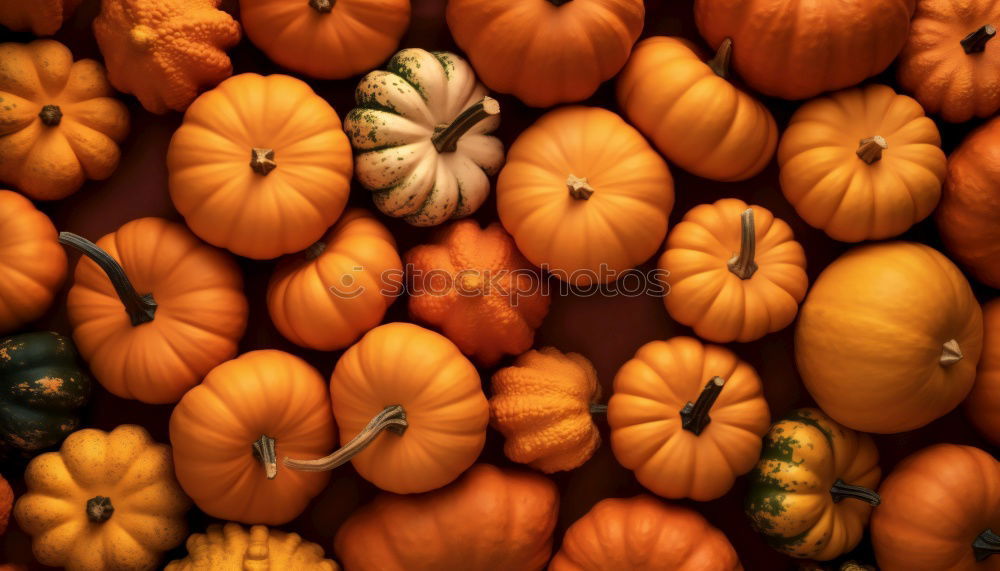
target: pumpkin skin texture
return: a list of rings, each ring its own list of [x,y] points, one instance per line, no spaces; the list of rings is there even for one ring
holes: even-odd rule
[[[983,306],[984,331],[983,349],[978,366],[976,380],[965,404],[965,410],[969,419],[990,442],[1000,446],[1000,299],[995,299]]]
[[[642,495],[627,499],[610,498],[600,501],[585,515],[570,526],[563,539],[562,546],[549,565],[549,571],[603,571],[614,569],[625,571],[743,571],[737,554],[724,534],[694,510],[665,503],[648,495]]]
[[[907,242],[889,242],[855,248],[838,258],[821,273],[801,309],[795,337],[796,361],[805,386],[821,408],[835,420],[853,429],[877,433],[897,433],[921,427],[955,408],[971,390],[982,346],[982,312],[964,276],[946,257],[928,246]]]
[[[395,50],[410,21],[410,0],[312,0],[305,2],[297,0],[240,0],[240,18],[249,39],[272,60],[288,69],[320,79],[343,79],[372,69],[389,57]]]
[[[607,282],[618,278],[620,273],[641,264],[654,254],[666,235],[668,219],[674,200],[673,180],[666,164],[638,132],[613,113],[603,109],[576,106],[563,108],[547,113],[522,133],[511,147],[497,183],[497,207],[501,222],[514,238],[520,251],[535,265],[544,267],[559,279],[577,285]]]
[[[317,371],[298,357],[277,350],[262,350],[246,353],[213,369],[200,385],[188,392],[175,407],[170,419],[170,435],[178,479],[187,493],[203,511],[214,517],[248,523],[279,525],[296,518],[329,481],[329,473],[306,473],[279,468],[276,460],[284,455],[319,455],[332,447],[336,440],[336,430],[323,380]],[[260,458],[268,458],[275,472],[272,479],[269,466]],[[274,440],[257,444],[262,437]]]
[[[1000,172],[1000,153],[995,146],[1000,134],[1000,120],[994,119],[967,136],[949,158],[948,167],[948,176],[940,206],[936,212],[936,222],[942,238],[949,252],[981,282],[994,288],[1000,288],[1000,226],[995,222],[1000,214],[1000,185],[996,182]]]
[[[8,525],[10,515],[13,507],[14,495],[11,487],[7,480],[0,476],[0,537],[6,532]]]
[[[12,331],[38,318],[47,310],[65,279],[68,269],[65,252],[58,242],[56,229],[47,216],[36,208],[30,201],[15,192],[0,189],[0,334]]]
[[[805,254],[801,245],[795,241],[790,226],[761,206],[749,206],[739,199],[722,199],[712,204],[699,205],[689,211],[668,237],[666,249],[659,261],[659,268],[666,271],[671,293],[663,297],[668,313],[675,321],[692,327],[698,336],[713,342],[752,341],[791,325],[798,311],[798,305],[804,299],[808,285]]]
[[[355,169],[358,181],[372,193],[375,204],[382,212],[417,226],[432,226],[471,214],[482,205],[491,190],[488,178],[496,173],[504,163],[503,145],[497,138],[489,135],[499,124],[499,104],[487,95],[487,91],[464,60],[454,54],[411,48],[400,51],[389,60],[386,70],[373,71],[362,79],[355,92],[357,107],[348,113],[344,126],[356,154]]]
[[[93,22],[94,33],[108,69],[109,79],[117,90],[135,95],[146,110],[160,114],[170,110],[184,111],[202,90],[214,86],[232,74],[232,66],[225,50],[237,44],[240,38],[240,27],[228,13],[218,9],[222,0],[102,0],[100,13]]]
[[[319,240],[344,211],[352,170],[350,147],[335,110],[303,81],[284,75],[263,76],[247,73],[230,78],[197,99],[185,113],[184,122],[171,139],[167,157],[170,197],[192,231],[205,241],[246,257],[263,260],[302,250]]]
[[[40,0],[36,2],[21,2],[13,1],[0,4],[0,25],[15,31],[30,30],[34,35],[43,36],[55,34],[62,26],[63,22],[68,19],[82,0]]]
[[[938,444],[916,452],[897,465],[879,488],[883,504],[873,512],[871,526],[872,540],[879,568],[885,571],[929,571],[943,569],[959,571],[994,570],[1000,568],[1000,540],[994,536],[983,551],[984,560],[977,562],[973,544],[986,529],[1000,529],[1000,464],[988,453],[975,447],[950,444]]]
[[[881,473],[878,463],[878,452],[870,436],[843,427],[816,409],[806,408],[792,411],[773,425],[765,438],[760,461],[751,473],[746,508],[751,524],[775,549],[793,557],[830,560],[854,548],[861,539],[873,505],[878,505],[878,495],[872,491],[878,483]]]
[[[513,365],[499,370],[492,375],[490,405],[491,425],[505,436],[504,452],[511,461],[527,464],[546,473],[575,469],[588,460],[601,444],[600,434],[592,416],[607,408],[595,404],[601,392],[596,370],[589,360],[577,353],[563,353],[551,346],[540,349],[528,351],[517,358]]]
[[[66,46],[53,40],[37,40],[28,44],[0,43],[0,97],[5,103],[0,109],[0,180],[9,183],[31,198],[38,200],[54,200],[63,198],[77,191],[86,179],[101,180],[108,178],[117,167],[120,156],[119,144],[129,131],[129,115],[125,106],[114,97],[101,63],[88,59],[73,61],[73,55]]]
[[[173,561],[166,566],[165,571],[194,571],[238,569],[268,571],[279,571],[284,569],[300,571],[337,571],[341,568],[333,561],[325,558],[323,548],[317,544],[305,541],[297,533],[286,533],[259,525],[252,526],[248,531],[238,524],[230,522],[224,525],[214,524],[209,526],[204,534],[192,534],[186,541],[188,556],[183,559]]]
[[[164,552],[177,546],[183,541],[187,531],[185,513],[191,505],[174,478],[169,446],[155,443],[142,427],[122,424],[109,433],[94,429],[84,429],[69,435],[58,452],[49,452],[33,459],[25,472],[26,493],[17,500],[14,511],[19,527],[33,537],[32,546],[36,560],[45,565],[65,567],[69,571],[110,571],[154,568]]]
[[[886,69],[904,46],[917,0],[850,0],[839,2],[816,0],[789,2],[785,0],[696,0],[695,17],[700,33],[712,47],[718,47],[726,37],[733,40],[733,66],[740,77],[754,90],[767,95],[790,99],[805,99],[823,92],[852,86]]]
[[[462,220],[447,226],[431,243],[415,247],[406,254],[407,268],[413,271],[413,283],[408,300],[411,318],[438,328],[465,353],[484,366],[494,366],[504,354],[519,354],[529,349],[533,343],[535,329],[540,326],[549,309],[550,297],[540,289],[541,277],[517,249],[512,239],[499,224],[494,223],[482,230],[476,221]]]
[[[213,367],[234,355],[246,326],[247,302],[242,289],[242,275],[231,257],[200,242],[182,225],[158,218],[141,218],[127,223],[95,243],[123,267],[134,288],[133,294],[150,294],[157,305],[153,318],[135,325],[105,271],[89,258],[80,258],[67,300],[67,309],[75,343],[94,376],[107,390],[117,396],[154,404],[175,402]]]
[[[282,260],[271,277],[267,292],[268,311],[272,321],[283,336],[299,346],[326,351],[344,348],[358,339],[363,333],[379,324],[388,308],[402,291],[403,267],[392,235],[375,217],[363,210],[353,209],[347,211],[322,239],[304,252]]]
[[[333,547],[345,568],[354,571],[429,571],[467,569],[479,571],[501,571],[512,570],[537,571],[543,569],[551,554],[552,536],[558,513],[558,491],[551,481],[537,474],[478,464],[450,486],[425,494],[406,496],[382,493],[372,502],[353,513],[338,530]]]
[[[548,107],[561,103],[581,101],[592,95],[600,84],[620,71],[642,30],[645,12],[642,0],[574,0],[570,2],[554,2],[550,0],[526,0],[517,2],[499,3],[489,0],[449,0],[446,13],[449,29],[457,44],[469,57],[478,74],[491,89],[513,95],[531,107]]]
[[[757,100],[728,81],[728,54],[723,52],[711,61],[704,61],[698,48],[683,38],[655,36],[638,43],[617,82],[617,100],[628,120],[653,141],[657,148],[676,165],[701,177],[723,181],[743,180],[758,174],[772,159],[778,140],[777,126],[769,110]]]
[[[736,477],[749,471],[757,460],[762,438],[771,422],[768,407],[763,396],[761,382],[753,368],[724,347],[702,344],[691,337],[676,337],[667,341],[653,341],[642,346],[631,360],[620,368],[614,379],[614,394],[609,401],[608,412],[612,448],[619,463],[631,470],[642,485],[661,496],[706,501],[723,496],[732,486]],[[688,403],[694,404],[694,411],[681,413]]]
[[[781,189],[801,217],[812,226],[821,229],[834,239],[847,242],[889,238],[902,233],[931,213],[939,202],[947,164],[937,127],[916,101],[882,84],[840,92],[808,102],[796,111],[782,137],[778,150]],[[880,148],[879,138],[888,148]]]

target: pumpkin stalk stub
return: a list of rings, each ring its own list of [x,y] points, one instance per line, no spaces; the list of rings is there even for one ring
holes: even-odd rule
[[[301,471],[314,472],[332,470],[346,463],[372,443],[385,430],[401,436],[408,426],[405,410],[401,405],[392,405],[386,407],[378,414],[353,438],[349,442],[333,453],[325,457],[313,460],[298,460],[285,457],[283,462],[286,467]]]
[[[863,139],[859,142],[859,146],[856,152],[857,156],[866,163],[870,165],[878,161],[882,158],[883,151],[888,148],[887,141],[881,136],[874,136]]]
[[[595,190],[589,183],[587,177],[578,177],[570,173],[566,182],[569,193],[574,199],[581,200],[587,200],[594,194]]]
[[[755,261],[756,239],[754,215],[752,208],[747,208],[741,215],[741,245],[740,252],[732,257],[728,262],[728,267],[731,272],[743,280],[750,279],[758,269],[758,265]]]
[[[951,339],[943,345],[942,353],[940,357],[940,362],[941,366],[946,367],[950,366],[961,360],[964,356],[957,340],[955,339]]]
[[[450,124],[439,128],[432,137],[431,141],[439,153],[452,152],[456,151],[458,141],[470,129],[482,121],[499,114],[500,110],[499,102],[491,97],[485,96],[482,100],[461,112]]]
[[[325,14],[331,12],[334,6],[336,0],[309,0],[308,4],[312,8],[317,12],[321,14]]]
[[[982,561],[994,554],[1000,554],[1000,537],[990,529],[986,529],[978,536],[973,543],[973,548],[975,555],[976,561]]]
[[[44,125],[51,127],[58,126],[60,123],[63,115],[59,106],[48,104],[49,105],[44,105],[38,115]]]
[[[717,376],[711,379],[706,385],[695,402],[689,402],[681,409],[682,428],[698,436],[711,421],[708,413],[721,393],[726,380]]]
[[[881,501],[880,496],[874,491],[865,487],[848,484],[838,479],[831,488],[830,492],[836,504],[845,499],[850,498],[861,500],[866,502],[873,506],[878,506]]]
[[[87,501],[86,506],[87,517],[90,522],[97,523],[103,523],[110,519],[115,510],[110,498],[102,496],[95,496]]]
[[[996,34],[996,30],[994,26],[986,24],[964,37],[960,42],[961,45],[966,54],[980,53],[984,51],[988,43]]]
[[[276,439],[270,437],[266,435],[263,435],[251,445],[255,456],[261,463],[264,467],[266,476],[268,480],[274,480],[277,474],[276,443]]]
[[[326,243],[322,241],[317,241],[308,248],[306,249],[304,254],[306,259],[311,261],[317,258],[324,252],[327,247]]]
[[[725,38],[719,47],[714,57],[706,63],[712,70],[715,74],[724,79],[728,78],[729,74],[732,51],[732,38]]]
[[[602,404],[592,403],[589,408],[590,414],[595,415],[606,414],[608,409],[608,405]]]
[[[265,176],[275,169],[277,165],[274,160],[275,156],[273,149],[265,148],[258,148],[254,147],[251,150],[250,168],[256,173],[260,175]]]

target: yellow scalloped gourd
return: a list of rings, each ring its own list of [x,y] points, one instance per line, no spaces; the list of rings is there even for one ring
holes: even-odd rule
[[[189,555],[183,559],[173,561],[166,566],[165,571],[243,570],[248,571],[280,571],[284,570],[307,571],[337,571],[341,568],[333,561],[324,557],[324,550],[317,544],[305,541],[297,534],[271,530],[262,525],[252,526],[249,531],[237,523],[230,522],[223,525],[215,524],[209,526],[204,534],[192,534],[188,539],[186,545]]]

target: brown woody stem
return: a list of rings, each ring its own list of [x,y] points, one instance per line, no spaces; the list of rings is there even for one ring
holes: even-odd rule
[[[346,444],[333,453],[323,458],[312,460],[297,460],[285,457],[283,462],[286,467],[301,471],[326,471],[334,469],[346,463],[372,443],[382,432],[387,430],[397,435],[402,435],[408,426],[404,408],[400,405],[393,405],[385,408],[369,422],[367,426]]]
[[[695,402],[689,402],[681,409],[680,414],[682,422],[682,428],[698,436],[711,421],[709,413],[725,385],[725,379],[715,376],[707,383]]]
[[[878,506],[881,501],[880,496],[874,491],[865,487],[848,484],[838,479],[831,488],[830,492],[835,503],[837,503],[845,499],[850,498],[857,499],[868,503],[873,506]]]
[[[92,242],[78,235],[68,232],[60,232],[58,239],[60,243],[76,249],[96,263],[101,270],[105,273],[111,282],[129,317],[132,325],[136,326],[153,320],[157,308],[157,304],[151,294],[140,295],[135,289],[122,266],[110,255]]]
[[[867,164],[871,165],[882,158],[883,151],[888,148],[887,142],[882,136],[875,136],[863,139],[859,142],[859,146],[856,152],[857,156]]]
[[[451,123],[441,128],[432,136],[431,141],[439,153],[455,151],[459,140],[472,127],[484,120],[499,114],[500,110],[499,102],[491,97],[485,96],[482,100],[461,112]]]
[[[988,43],[996,34],[996,30],[993,25],[986,24],[966,36],[960,42],[962,47],[966,54],[980,53],[984,51]]]
[[[593,415],[606,414],[608,409],[608,405],[602,404],[592,403],[589,408],[590,413]]]
[[[994,554],[1000,554],[1000,537],[990,529],[986,529],[978,536],[973,543],[974,554],[977,561],[982,561]]]
[[[323,14],[331,12],[334,6],[336,0],[309,0],[308,4],[312,8],[317,12]]]
[[[715,74],[722,78],[728,78],[729,74],[730,64],[732,52],[732,42],[731,38],[725,38],[719,47],[714,57],[706,63],[712,70]]]
[[[115,510],[109,497],[99,496],[95,496],[87,501],[86,506],[86,514],[89,521],[95,523],[101,523],[105,522],[111,518]]]
[[[60,123],[63,115],[59,106],[50,104],[48,105],[44,105],[38,115],[44,125],[51,127],[58,126]]]
[[[964,356],[957,340],[955,339],[951,339],[944,343],[941,355],[939,361],[942,366],[947,367],[952,365],[963,359]]]
[[[252,444],[252,449],[255,456],[263,465],[267,479],[272,480],[276,477],[277,473],[276,444],[276,440],[266,435],[262,435],[259,439]]]
[[[251,153],[250,168],[256,173],[263,176],[267,175],[276,168],[275,155],[273,149],[265,148],[255,148],[251,148]]]
[[[567,179],[566,183],[569,193],[574,199],[581,200],[587,200],[594,194],[595,190],[589,183],[587,177],[578,177],[572,174],[570,174]]]
[[[733,256],[728,262],[728,267],[731,272],[743,280],[751,278],[758,269],[758,265],[755,261],[756,240],[754,214],[752,208],[747,208],[741,215],[741,244],[739,253]]]

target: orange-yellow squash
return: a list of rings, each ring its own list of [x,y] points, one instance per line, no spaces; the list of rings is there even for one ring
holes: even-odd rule
[[[0,25],[15,31],[30,30],[34,35],[43,36],[55,34],[62,26],[82,0],[9,0],[0,3]]]
[[[965,404],[965,410],[969,419],[990,442],[1000,446],[1000,299],[995,299],[983,306],[984,333],[982,354],[978,366],[976,380]]]
[[[7,529],[10,515],[13,508],[14,496],[13,491],[7,480],[0,476],[0,535],[3,535]]]
[[[209,525],[205,533],[193,534],[186,541],[188,556],[183,559],[173,561],[166,566],[165,571],[226,571],[230,570],[261,571],[339,571],[340,567],[334,561],[325,558],[323,549],[320,545],[306,541],[296,533],[287,533],[254,524],[248,531],[236,523],[230,522],[223,525],[215,524]]]

